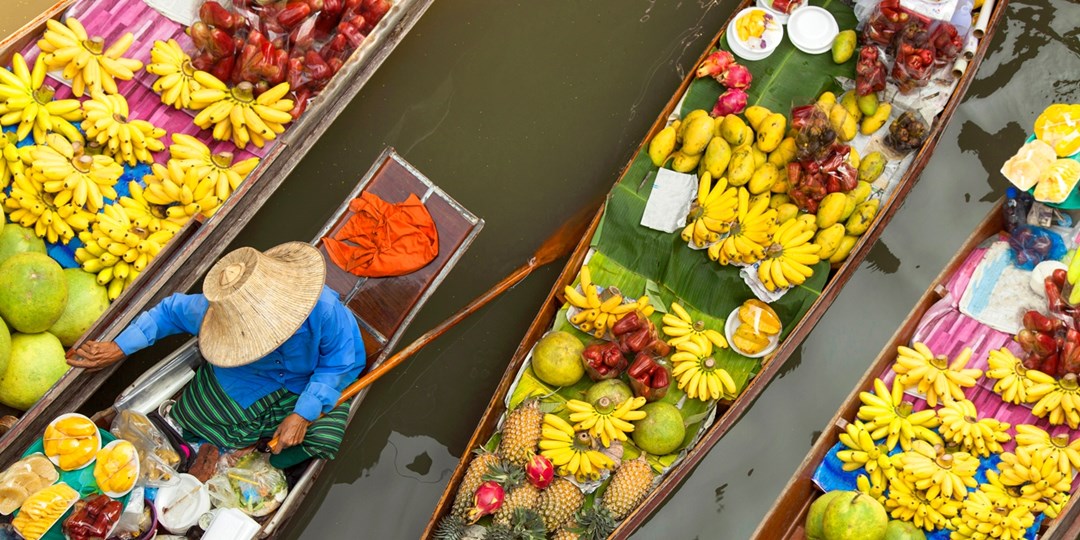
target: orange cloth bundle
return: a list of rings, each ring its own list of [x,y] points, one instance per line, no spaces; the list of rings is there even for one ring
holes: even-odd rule
[[[434,221],[424,205],[415,194],[411,194],[406,201],[398,204],[388,203],[374,194],[364,192],[350,203],[350,209],[354,214],[340,231],[332,237],[325,237],[324,242],[330,258],[337,266],[357,276],[370,277],[382,277],[404,275],[422,268],[438,255],[438,235]]]

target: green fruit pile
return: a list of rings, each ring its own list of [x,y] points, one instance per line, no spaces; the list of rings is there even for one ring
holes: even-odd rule
[[[816,499],[811,505],[804,525],[806,538],[810,540],[926,540],[925,534],[911,523],[899,520],[890,520],[885,508],[874,498],[856,491],[847,491],[837,490],[828,492]]]

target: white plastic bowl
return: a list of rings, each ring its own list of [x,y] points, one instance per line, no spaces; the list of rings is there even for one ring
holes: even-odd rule
[[[821,54],[831,50],[833,42],[838,34],[839,29],[835,19],[829,11],[821,7],[805,5],[793,11],[789,18],[787,31],[789,38],[795,47],[808,54]]]
[[[95,432],[93,436],[96,441],[96,448],[92,454],[91,459],[83,465],[73,470],[81,470],[95,462],[97,453],[102,449],[102,440],[100,431],[94,423],[87,416],[76,413],[66,413],[58,416],[47,426],[52,427],[58,422],[64,419],[74,417],[78,417],[83,419],[95,426]],[[47,453],[46,455],[53,464],[62,471],[68,472],[61,468],[59,462],[59,456],[49,456]],[[44,435],[43,437],[43,445],[44,443]]]
[[[737,308],[729,314],[725,324],[725,334],[730,348],[737,353],[748,358],[760,358],[766,356],[776,350],[779,344],[779,334],[769,336],[769,345],[761,351],[755,354],[748,354],[736,346],[733,337],[740,324],[738,313],[739,309]]]
[[[122,492],[113,492],[105,490],[99,486],[99,489],[106,495],[114,499],[118,499],[130,493],[138,482],[138,479],[141,473],[141,460],[137,449],[132,444],[135,454],[135,480],[129,488]],[[103,450],[107,449],[110,450],[122,442],[128,442],[122,439],[117,439],[107,444],[103,447]]]
[[[208,490],[205,485],[192,475],[186,473],[178,474],[180,482],[175,486],[165,487],[159,490],[154,502],[157,512],[159,523],[172,534],[182,534],[192,527],[196,525],[200,517],[211,509],[211,503]],[[173,510],[169,507],[176,501],[180,502],[179,506]]]
[[[756,10],[771,16],[767,10],[757,7],[743,9],[729,24],[726,31],[727,41],[734,54],[745,60],[753,61],[766,58],[776,49],[783,40],[784,32],[783,24],[774,17],[771,22],[766,23],[766,29],[761,38],[765,43],[764,48],[757,43],[753,43],[741,40],[738,35],[736,28],[736,21]]]

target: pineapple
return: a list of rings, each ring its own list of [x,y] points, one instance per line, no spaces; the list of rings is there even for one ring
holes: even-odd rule
[[[524,467],[535,452],[541,436],[543,415],[539,407],[539,399],[530,399],[508,413],[503,428],[501,440],[499,444],[498,452],[502,457],[518,467]]]
[[[496,524],[510,524],[512,515],[513,517],[518,509],[526,509],[535,511],[539,505],[541,498],[541,492],[530,484],[526,482],[508,491],[503,503],[494,515],[493,519]]]
[[[435,540],[461,540],[465,534],[466,522],[461,518],[452,514],[444,517],[439,523],[434,535]]]
[[[518,508],[512,514],[507,524],[495,522],[488,527],[484,536],[483,540],[544,540],[547,536],[542,520],[536,512],[530,509]]]
[[[603,540],[609,537],[616,528],[616,523],[607,509],[599,506],[595,506],[589,509],[580,511],[557,531],[553,534],[553,540]]]
[[[463,519],[472,505],[476,490],[484,480],[483,476],[502,461],[497,455],[479,448],[461,483],[452,508],[451,515]]]
[[[551,485],[544,490],[541,496],[538,511],[544,521],[545,525],[549,531],[555,531],[570,520],[581,507],[584,501],[584,496],[578,487],[564,478],[559,477],[554,479]]]
[[[603,506],[608,509],[615,520],[623,520],[642,500],[651,488],[654,476],[651,466],[647,462],[643,453],[639,458],[622,464],[614,475],[603,498]]]
[[[552,535],[552,540],[579,540],[579,535],[565,528],[561,528]]]

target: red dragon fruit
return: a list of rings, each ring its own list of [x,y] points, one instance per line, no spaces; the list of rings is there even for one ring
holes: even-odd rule
[[[470,522],[474,523],[484,516],[492,514],[498,510],[503,503],[505,496],[505,491],[501,485],[494,481],[486,481],[477,488],[474,498],[474,506],[469,510],[467,515]]]
[[[740,64],[733,64],[716,79],[727,88],[745,89],[749,87],[752,81],[752,75],[748,68]]]
[[[697,70],[696,77],[701,78],[708,76],[717,77],[726,71],[735,61],[734,55],[727,51],[718,51],[709,55],[702,63]]]
[[[748,96],[746,92],[739,88],[730,88],[719,97],[712,111],[711,115],[717,118],[731,114],[741,114],[745,109],[748,102]]]
[[[536,454],[529,461],[525,467],[525,474],[527,479],[532,486],[538,489],[544,489],[550,485],[553,480],[554,470],[552,463],[544,456]]]

